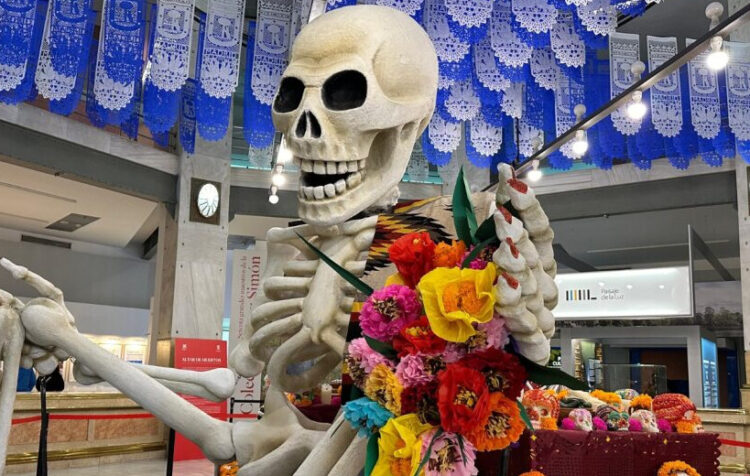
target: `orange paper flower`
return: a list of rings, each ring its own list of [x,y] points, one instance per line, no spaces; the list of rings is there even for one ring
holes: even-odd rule
[[[634,398],[630,402],[630,406],[631,410],[641,409],[650,410],[652,409],[653,398],[645,393]]]
[[[591,392],[591,396],[608,404],[616,408],[621,409],[623,404],[622,399],[620,396],[613,392],[606,392],[598,389]]]
[[[392,243],[389,249],[389,257],[399,271],[400,277],[406,285],[412,288],[419,282],[420,278],[434,268],[433,259],[435,251],[435,245],[428,232],[422,232],[420,233],[411,233],[403,236]]]
[[[518,476],[545,476],[544,474],[538,471],[528,471],[530,472],[525,472]]]
[[[433,260],[435,267],[443,267],[450,268],[460,266],[463,258],[466,252],[466,245],[461,241],[452,241],[451,245],[443,242],[437,244]]]
[[[554,418],[549,417],[545,417],[541,419],[541,429],[546,430],[556,430],[558,429],[557,420]]]
[[[516,402],[505,397],[501,392],[489,394],[489,406],[490,410],[480,425],[478,425],[467,434],[467,438],[472,442],[479,451],[490,451],[504,449],[519,439],[524,430],[525,426],[520,416],[520,411]]]
[[[664,463],[660,468],[656,476],[674,476],[680,473],[685,473],[689,476],[701,476],[697,471],[697,470],[685,462],[678,460]]]

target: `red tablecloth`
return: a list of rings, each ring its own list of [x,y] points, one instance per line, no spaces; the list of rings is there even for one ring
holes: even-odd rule
[[[340,404],[336,405],[330,404],[314,404],[303,407],[298,407],[298,410],[311,420],[323,423],[333,423],[334,420],[341,406]]]
[[[509,476],[516,476],[533,468],[548,476],[656,476],[659,467],[666,461],[682,460],[694,467],[703,476],[719,476],[718,464],[719,448],[718,435],[709,433],[698,434],[609,432],[551,431],[539,430],[532,436],[525,433],[518,446],[511,451]],[[484,462],[479,476],[498,474],[497,469],[491,469],[491,462]]]

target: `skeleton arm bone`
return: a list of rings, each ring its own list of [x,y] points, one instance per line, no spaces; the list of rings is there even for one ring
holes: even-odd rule
[[[0,290],[0,360],[3,364],[3,372],[0,384],[0,473],[3,475],[7,453],[7,442],[9,437],[17,384],[19,367],[24,341],[24,330],[17,312],[22,308],[22,303],[7,292]]]

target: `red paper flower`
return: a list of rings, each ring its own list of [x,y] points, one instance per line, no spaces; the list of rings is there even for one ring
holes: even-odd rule
[[[429,355],[438,354],[444,351],[447,342],[435,335],[431,330],[427,316],[422,316],[420,319],[403,328],[393,341],[393,347],[398,352],[399,358],[409,354],[415,354],[420,353]]]
[[[477,425],[486,419],[489,410],[488,403],[489,393],[486,385],[484,376],[478,371],[457,363],[448,365],[445,370],[438,374],[438,405],[441,421],[441,426],[445,431],[463,434],[467,434]]]
[[[403,414],[412,413],[416,413],[421,422],[436,425],[440,425],[440,415],[438,409],[437,401],[438,385],[437,381],[431,381],[431,382],[404,389],[401,395],[401,409]]]
[[[491,347],[483,351],[472,353],[463,358],[459,363],[465,366],[479,371],[484,377],[489,391],[493,393],[496,392],[501,392],[511,399],[516,399],[520,394],[524,386],[527,376],[525,369],[520,363],[517,357],[510,353]]]
[[[389,249],[389,255],[390,259],[395,265],[404,281],[409,287],[414,288],[422,276],[433,269],[434,265],[433,262],[436,246],[427,232],[421,232],[419,233],[411,233],[403,236],[392,243]]]

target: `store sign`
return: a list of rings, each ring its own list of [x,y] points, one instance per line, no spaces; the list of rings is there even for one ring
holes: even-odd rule
[[[226,342],[222,340],[176,338],[174,344],[174,368],[195,371],[204,371],[227,367],[227,351]],[[174,461],[203,459],[204,456],[200,448],[178,432],[175,437],[174,452]],[[227,414],[227,406],[226,401],[214,402],[190,395],[180,395],[187,401],[208,414],[219,416]]]
[[[243,332],[253,310],[262,294],[261,282],[266,263],[266,253],[267,247],[265,241],[256,241],[254,248],[250,250],[234,250],[233,255],[231,307],[229,343],[230,352],[243,336]],[[252,378],[241,377],[238,381],[233,396],[234,400],[261,400],[261,380],[260,375]],[[257,414],[260,408],[259,403],[248,403],[238,402],[234,408],[234,413]]]
[[[719,395],[718,386],[719,382],[718,373],[718,353],[716,343],[705,338],[701,338],[702,368],[703,398],[703,408],[719,408]]]
[[[666,268],[560,274],[555,278],[559,295],[558,305],[553,311],[556,318],[569,320],[580,319],[647,318],[682,317],[691,316],[693,312],[689,267]]]

